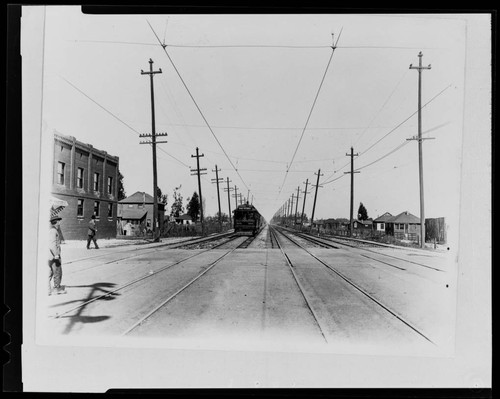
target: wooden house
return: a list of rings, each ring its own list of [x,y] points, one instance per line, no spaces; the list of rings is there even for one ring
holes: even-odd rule
[[[420,230],[420,219],[407,211],[405,211],[393,217],[387,221],[387,233],[391,235],[398,239],[405,239],[415,241],[419,240]]]
[[[144,192],[139,192],[139,191],[118,202],[118,215],[120,233],[127,235],[142,235],[152,230],[153,222],[154,199],[152,196]],[[157,227],[159,228],[163,226],[165,207],[163,203],[158,202],[157,204],[159,225]]]

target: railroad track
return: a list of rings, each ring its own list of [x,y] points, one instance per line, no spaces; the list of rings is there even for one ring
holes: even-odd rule
[[[154,247],[138,248],[121,248],[119,252],[101,252],[97,255],[64,262],[64,265],[76,265],[87,262],[90,260],[103,259],[105,260],[101,263],[92,265],[88,267],[83,267],[76,269],[69,269],[65,270],[65,275],[70,275],[83,272],[100,267],[104,265],[116,263],[129,260],[138,257],[158,252],[164,250],[165,248],[174,249],[185,247],[189,248],[201,243],[205,243],[218,240],[235,234],[233,232],[229,232],[206,237],[199,237],[174,243],[168,243],[155,245]]]
[[[300,248],[322,265],[335,276],[341,279],[354,290],[363,295],[364,297],[369,299],[370,303],[384,310],[387,314],[396,319],[411,330],[416,333],[430,343],[435,345],[433,341],[423,332],[417,327],[407,320],[395,310],[383,303],[373,295],[361,287],[354,281],[312,253],[298,242],[288,235],[279,230],[273,229],[271,233],[275,235],[275,240],[284,256],[289,267],[305,300],[319,327],[324,338],[328,343],[328,336],[326,333],[327,329],[324,325],[324,321],[320,318],[314,309],[301,284],[294,269],[296,269],[298,265],[294,265],[287,253],[282,247],[276,234],[279,233],[280,237],[283,237],[294,244],[295,246]]]
[[[338,249],[342,247],[352,248],[363,251],[369,252],[385,258],[392,259],[414,265],[440,272],[444,272],[445,270],[427,265],[423,263],[414,261],[397,256],[383,253],[362,245],[362,246],[355,244],[346,243],[345,241],[333,238],[320,238],[304,233],[288,230],[284,230],[286,231],[308,241],[326,248],[331,248]],[[406,268],[376,258],[365,254],[361,254],[362,257],[402,270],[406,270]],[[371,247],[386,247],[381,245],[374,245]]]
[[[49,317],[49,319],[61,319],[67,317],[72,317],[76,314],[79,318],[83,310],[88,309],[89,305],[96,305],[100,302],[106,301],[128,291],[128,295],[133,295],[134,288],[142,285],[148,280],[155,280],[163,273],[194,258],[199,257],[215,248],[219,248],[230,245],[229,249],[216,257],[216,259],[204,267],[202,271],[198,273],[187,282],[183,287],[172,294],[157,307],[144,316],[130,328],[125,331],[122,335],[124,335],[131,331],[149,317],[156,311],[186,289],[209,271],[223,259],[232,253],[237,249],[247,246],[255,237],[249,237],[233,235],[229,239],[212,247],[183,258],[171,264],[161,267],[155,271],[150,271],[119,285],[119,286],[112,289],[106,290],[103,294],[97,295],[82,302],[76,305],[59,312]]]

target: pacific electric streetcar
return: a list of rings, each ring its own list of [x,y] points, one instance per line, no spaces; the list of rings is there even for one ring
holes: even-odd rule
[[[237,233],[249,233],[253,235],[257,234],[260,230],[264,222],[262,217],[255,207],[246,203],[238,206],[234,212],[234,231]]]

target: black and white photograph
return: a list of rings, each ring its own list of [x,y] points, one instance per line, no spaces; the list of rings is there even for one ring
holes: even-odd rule
[[[216,13],[176,12],[134,13],[88,13],[80,6],[23,6],[21,23],[23,152],[23,383],[26,391],[59,392],[101,392],[114,388],[491,388],[491,83],[491,15],[487,13]]]

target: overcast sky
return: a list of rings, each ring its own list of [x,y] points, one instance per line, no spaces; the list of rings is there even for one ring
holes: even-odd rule
[[[185,200],[198,190],[197,178],[189,170],[196,167],[196,146],[204,156],[199,163],[208,173],[202,177],[202,195],[206,202],[205,215],[213,215],[218,210],[214,168],[220,167],[222,212],[228,213],[226,178],[246,197],[249,191],[254,204],[268,220],[300,188],[299,212],[303,205],[303,192],[307,178],[309,183],[305,212],[311,216],[317,172],[321,170],[315,218],[349,217],[350,191],[350,158],[346,155],[352,146],[358,155],[355,159],[354,214],[362,201],[371,217],[405,211],[420,216],[417,140],[407,141],[417,134],[418,71],[409,69],[409,64],[418,65],[418,52],[423,51],[423,64],[432,66],[422,72],[422,125],[424,137],[435,137],[424,142],[425,217],[453,217],[458,214],[462,146],[466,21],[460,15],[206,15],[83,15],[79,7],[47,7],[45,25],[43,108],[42,124],[45,135],[57,131],[119,157],[127,196],[139,191],[153,193],[152,147],[140,143],[139,133],[151,133],[150,77],[140,73],[149,69],[149,58],[154,61],[153,68],[163,72],[154,76],[156,131],[168,133],[167,144],[158,144],[158,186],[169,195],[169,210],[174,188],[179,186]],[[337,47],[332,51],[332,34]]]

